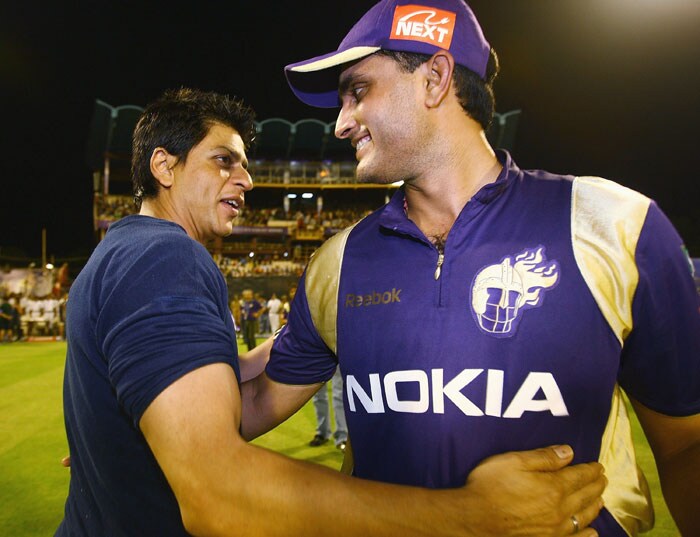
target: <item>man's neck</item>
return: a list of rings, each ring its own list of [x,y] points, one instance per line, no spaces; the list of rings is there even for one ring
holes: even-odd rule
[[[172,222],[181,226],[191,238],[203,244],[192,232],[192,227],[187,225],[187,221],[178,216],[178,212],[168,201],[164,194],[160,194],[155,197],[149,197],[142,200],[139,214],[143,216],[148,216]]]
[[[456,160],[427,177],[406,184],[405,190],[407,215],[428,238],[437,246],[443,246],[454,223],[464,207],[482,187],[495,181],[501,172],[502,166],[491,151],[476,151],[470,156]]]

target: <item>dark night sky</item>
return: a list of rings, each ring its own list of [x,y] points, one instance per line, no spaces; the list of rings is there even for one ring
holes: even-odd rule
[[[175,3],[96,0],[66,7],[64,2],[16,3],[0,12],[0,118],[3,122],[0,167],[0,257],[18,249],[31,256],[40,256],[42,227],[48,230],[48,253],[57,257],[84,255],[92,249],[92,178],[83,156],[94,99],[98,98],[114,106],[128,104],[144,105],[167,88],[185,85],[239,95],[255,108],[260,119],[277,115],[294,121],[306,116],[332,120],[336,111],[311,109],[296,101],[284,82],[283,65],[333,50],[349,28],[374,1],[210,2]],[[471,4],[501,61],[501,74],[496,84],[497,110],[523,109],[513,155],[521,167],[608,177],[656,199],[684,236],[693,255],[700,256],[700,174],[690,160],[698,154],[696,137],[700,123],[700,2],[696,0],[472,0]]]

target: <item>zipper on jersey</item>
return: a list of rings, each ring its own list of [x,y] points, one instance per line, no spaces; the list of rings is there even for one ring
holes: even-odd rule
[[[434,277],[436,281],[440,279],[441,273],[441,268],[444,261],[444,255],[443,253],[439,253],[438,258],[436,269],[434,275]]]
[[[440,308],[443,304],[443,297],[442,288],[443,282],[441,278],[442,272],[442,266],[444,262],[444,253],[440,253],[438,250],[438,258],[436,268],[434,274],[434,278],[437,283],[437,304]]]

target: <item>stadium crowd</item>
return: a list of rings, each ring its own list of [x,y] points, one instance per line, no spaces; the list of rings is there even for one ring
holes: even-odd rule
[[[265,259],[246,258],[236,259],[229,257],[219,255],[215,255],[214,258],[225,277],[243,278],[247,277],[270,276],[293,276],[297,278],[301,275],[305,264],[298,261],[286,260],[282,260],[275,256]]]
[[[325,228],[338,230],[348,226],[370,213],[376,206],[364,207],[356,206],[349,208],[339,208],[331,210],[300,209],[292,210],[286,210],[282,207],[270,207],[254,208],[246,205],[241,211],[236,221],[236,226],[247,227],[284,227],[300,229],[310,229]],[[96,198],[96,212],[97,220],[105,226],[126,216],[137,212],[131,197],[116,195],[101,195]]]
[[[10,277],[0,279],[0,343],[28,340],[37,337],[49,337],[60,340],[64,337],[65,317],[65,306],[67,301],[69,284],[66,264],[65,264],[57,270],[31,268],[3,272]]]

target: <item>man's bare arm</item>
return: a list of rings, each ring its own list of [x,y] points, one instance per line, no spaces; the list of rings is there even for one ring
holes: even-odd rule
[[[686,417],[674,417],[658,413],[646,407],[634,399],[630,399],[648,440],[656,461],[663,493],[672,515],[682,535],[700,535],[700,516],[698,516],[698,507],[700,503],[700,414]]]
[[[212,364],[189,373],[164,390],[152,403],[141,418],[140,426],[179,503],[186,529],[194,535],[326,535],[328,526],[334,528],[334,535],[418,536],[463,535],[476,537],[539,536],[569,535],[573,529],[570,516],[575,513],[583,528],[591,522],[600,508],[600,496],[605,484],[600,465],[595,463],[566,467],[573,455],[569,452],[558,458],[553,448],[493,457],[482,464],[470,475],[468,485],[458,489],[432,490],[373,482],[346,476],[317,465],[294,460],[249,444],[239,435],[238,428],[241,416],[241,400],[233,371],[225,364]],[[579,534],[587,537],[596,536],[595,530],[585,529]]]
[[[319,383],[308,385],[289,385],[276,382],[271,379],[264,372],[255,378],[241,385],[242,410],[241,425],[241,435],[247,440],[251,440],[267,432],[277,426],[295,413],[318,391],[323,384]]]
[[[241,376],[241,382],[245,382],[258,376],[263,372],[268,361],[274,339],[271,335],[267,340],[248,351],[239,355],[239,364]]]

